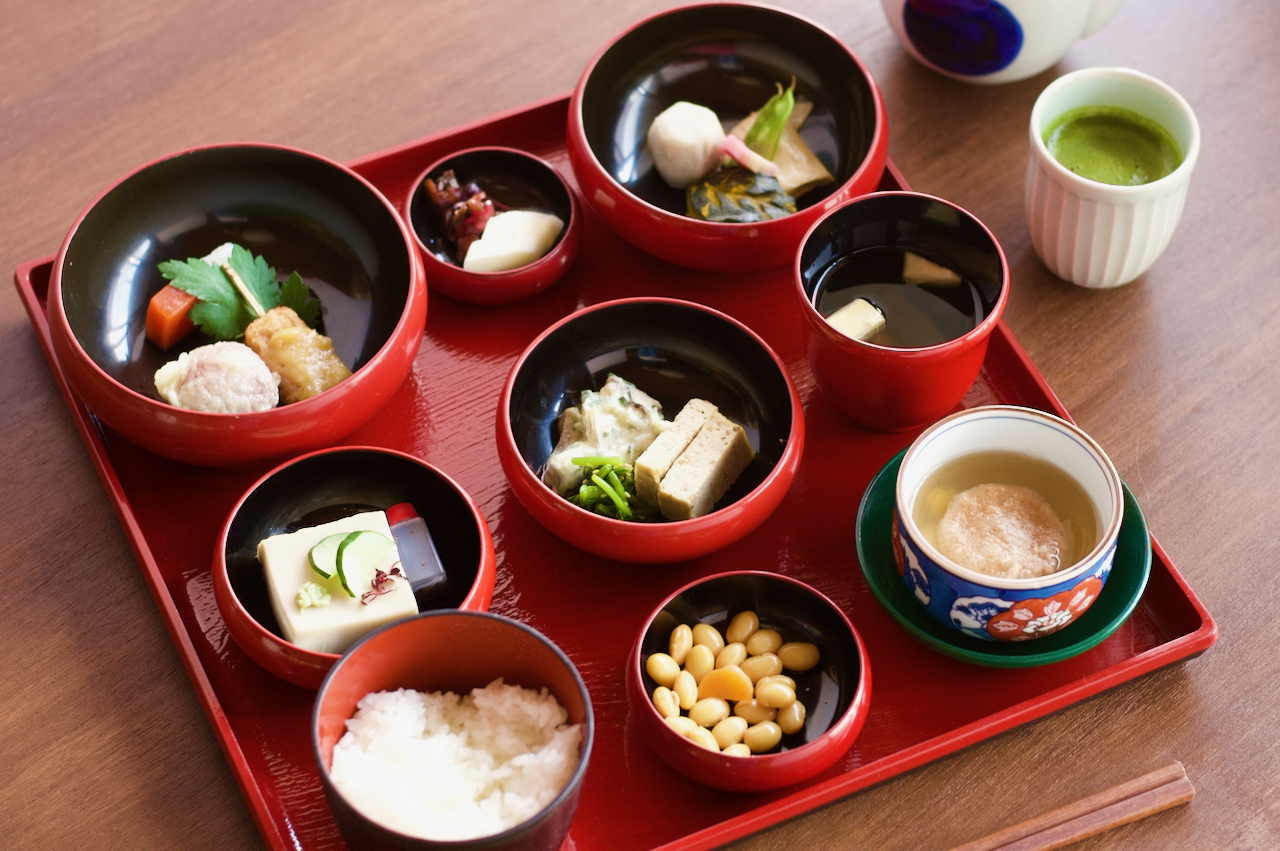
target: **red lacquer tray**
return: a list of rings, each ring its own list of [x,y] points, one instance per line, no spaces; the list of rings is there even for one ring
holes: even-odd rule
[[[689,272],[640,254],[586,210],[582,253],[565,278],[538,297],[509,307],[482,308],[431,294],[425,336],[412,373],[383,410],[345,443],[381,445],[418,454],[443,468],[474,496],[491,527],[498,553],[498,582],[492,609],[536,627],[563,648],[578,666],[591,692],[599,727],[581,802],[566,849],[707,849],[765,828],[1178,660],[1196,655],[1216,641],[1216,625],[1157,543],[1148,586],[1133,616],[1109,639],[1078,657],[1037,668],[1006,670],[978,667],[941,655],[911,639],[871,596],[855,558],[855,514],[863,490],[877,470],[915,436],[870,434],[851,425],[817,392],[804,353],[802,318],[793,304],[789,268],[732,276]],[[704,559],[670,566],[632,566],[587,556],[544,531],[515,499],[500,470],[492,425],[500,388],[518,353],[548,325],[581,306],[634,294],[694,299],[737,317],[763,336],[787,365],[805,403],[808,446],[795,485],[773,516],[740,543]],[[866,641],[875,678],[867,726],[843,760],[811,781],[766,795],[732,795],[703,788],[672,772],[639,741],[626,704],[622,664],[645,615],[675,588],[700,575],[743,567],[777,571],[813,584],[846,610]],[[52,257],[19,266],[14,278],[53,371],[262,835],[271,849],[343,849],[311,761],[308,727],[314,695],[266,674],[232,642],[214,601],[209,566],[219,526],[238,497],[266,468],[220,472],[173,463],[134,446],[97,421],[70,390],[50,346],[46,300]],[[515,145],[547,158],[571,178],[564,142],[567,99],[558,98],[387,150],[351,163],[398,207],[421,169],[451,150],[482,144]],[[1003,322],[993,334],[984,370],[964,405],[1009,402],[1067,414]],[[892,166],[882,187],[906,185]]]

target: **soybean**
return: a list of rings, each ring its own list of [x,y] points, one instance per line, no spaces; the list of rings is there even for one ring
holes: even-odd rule
[[[728,666],[739,666],[749,657],[744,644],[740,642],[734,642],[728,644],[717,654],[715,664],[716,668],[722,668]]]
[[[690,649],[685,662],[685,670],[691,674],[696,682],[700,682],[705,675],[715,668],[715,655],[711,649],[705,645],[695,645]]]
[[[783,666],[781,660],[774,654],[770,652],[751,656],[740,665],[742,669],[754,683],[758,684],[760,680],[767,676],[782,674]]]
[[[798,732],[803,728],[807,713],[803,702],[796,700],[792,704],[778,712],[776,722],[784,734],[790,735]]]
[[[694,721],[687,716],[681,715],[676,716],[665,719],[666,724],[682,736],[686,735],[698,726]]]
[[[698,698],[698,684],[692,674],[683,669],[676,677],[671,690],[676,698],[680,709],[688,710],[695,704]]]
[[[725,635],[726,643],[745,643],[750,636],[759,629],[760,622],[755,612],[750,610],[746,610],[734,616],[727,628]]]
[[[689,649],[693,646],[692,629],[687,625],[681,624],[674,629],[669,639],[670,656],[680,665],[684,665]]]
[[[728,702],[720,698],[705,698],[696,702],[690,710],[688,716],[696,725],[710,729],[730,715],[730,708]]]
[[[715,752],[719,752],[720,748],[714,736],[711,731],[703,727],[696,727],[685,735],[687,738],[702,747]]]
[[[738,716],[729,716],[716,724],[711,730],[713,736],[722,750],[736,743],[742,742],[745,733],[749,726],[746,720]]]
[[[794,689],[784,683],[774,680],[757,687],[754,699],[764,706],[777,709],[785,709],[796,702],[796,694]]]
[[[663,653],[655,653],[650,655],[646,661],[646,673],[659,685],[670,688],[680,671],[680,667],[670,655]]]
[[[748,757],[752,755],[749,747],[745,743],[739,742],[728,746],[721,753],[728,756],[743,757]]]
[[[709,647],[714,655],[719,653],[725,646],[726,642],[719,631],[712,625],[704,623],[698,623],[692,627],[693,645],[703,645]]]
[[[739,701],[735,706],[734,715],[744,718],[751,726],[763,721],[772,721],[776,718],[777,710],[763,705],[758,700]]]
[[[660,715],[665,719],[675,717],[680,714],[680,705],[675,693],[669,687],[659,686],[653,692],[653,702]]]
[[[779,647],[776,652],[785,668],[799,672],[805,672],[816,666],[820,657],[819,650],[814,644],[807,642],[787,642]]]
[[[760,655],[764,653],[776,653],[783,643],[780,633],[773,629],[759,629],[750,636],[746,643],[747,650],[750,655]]]
[[[753,753],[761,753],[766,752],[777,746],[781,740],[782,732],[778,724],[771,721],[763,721],[748,728],[744,735],[744,742]]]

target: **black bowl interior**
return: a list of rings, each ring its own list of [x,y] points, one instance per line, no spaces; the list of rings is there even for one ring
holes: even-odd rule
[[[262,539],[369,510],[383,510],[402,502],[412,503],[426,523],[447,578],[447,586],[419,596],[419,609],[457,608],[470,591],[478,572],[484,545],[469,503],[449,482],[431,470],[402,457],[369,450],[352,449],[311,455],[283,468],[258,485],[244,501],[229,526],[224,554],[232,589],[249,614],[265,628],[283,638],[270,604],[264,573],[257,557],[257,545]]]
[[[863,250],[884,246],[906,249],[953,269],[969,282],[981,306],[974,312],[979,319],[990,313],[999,297],[1004,274],[1000,251],[990,234],[972,217],[941,201],[914,194],[878,193],[866,196],[837,209],[817,224],[801,248],[800,271],[807,298],[813,303],[827,271],[834,263]]]
[[[649,21],[620,38],[600,58],[583,87],[581,115],[588,144],[603,168],[631,193],[660,208],[683,215],[686,208],[684,191],[671,188],[659,176],[647,147],[647,131],[655,116],[677,101],[688,101],[713,109],[727,129],[765,104],[780,82],[785,88],[794,76],[797,96],[813,101],[814,107],[800,135],[835,178],[834,183],[805,192],[796,202],[801,210],[823,200],[853,176],[869,151],[875,134],[875,111],[871,85],[860,67],[831,35],[803,20],[775,9],[733,5],[682,8]]]
[[[497,210],[532,210],[557,215],[565,225],[555,243],[563,239],[570,223],[572,204],[568,189],[551,166],[519,152],[499,149],[481,149],[463,152],[440,163],[426,176],[435,180],[445,171],[452,168],[461,186],[474,182],[493,200]],[[445,263],[460,265],[456,257],[456,246],[445,237],[442,212],[431,203],[421,182],[414,189],[410,201],[410,225],[429,252]]]
[[[552,332],[525,358],[512,385],[510,421],[517,448],[534,473],[540,475],[558,438],[557,420],[564,409],[579,404],[581,390],[598,390],[612,372],[631,382],[662,404],[664,416],[670,419],[692,398],[702,398],[716,405],[722,414],[742,426],[757,456],[717,505],[722,507],[749,493],[764,480],[784,452],[792,425],[791,392],[783,372],[758,341],[737,326],[716,315],[687,305],[664,302],[635,301],[613,304],[581,314]]]
[[[235,242],[266,259],[281,281],[296,270],[323,304],[323,332],[333,339],[336,352],[353,371],[369,360],[388,340],[403,312],[412,278],[409,254],[394,211],[362,182],[335,166],[295,151],[255,146],[229,146],[195,150],[160,161],[124,179],[93,206],[71,238],[62,267],[62,302],[74,336],[95,364],[124,386],[157,400],[153,373],[180,352],[211,341],[197,330],[166,353],[144,338],[148,299],[167,283],[157,268],[162,261],[204,256],[224,242]]]
[[[744,610],[756,611],[762,627],[777,629],[785,641],[810,641],[820,649],[819,665],[806,673],[786,671],[797,683],[797,695],[808,711],[804,727],[795,734],[783,735],[781,751],[797,747],[820,737],[852,704],[860,679],[859,649],[847,626],[831,606],[803,586],[769,576],[754,574],[729,574],[698,583],[672,599],[654,619],[641,642],[642,659],[655,652],[668,652],[671,632],[681,624],[709,623],[723,634],[733,616]],[[651,695],[657,684],[645,673],[646,693]]]

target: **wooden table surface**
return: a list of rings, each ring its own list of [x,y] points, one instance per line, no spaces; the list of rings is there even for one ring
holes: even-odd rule
[[[1152,529],[1221,627],[1221,639],[1202,658],[1163,670],[737,844],[742,851],[789,848],[943,849],[1178,760],[1199,790],[1194,802],[1081,844],[1080,849],[1280,849],[1280,619],[1267,613],[1280,584],[1274,519],[1280,480],[1280,169],[1280,28],[1272,0],[1129,0],[1104,30],[1075,44],[1056,67],[1024,82],[985,88],[952,82],[915,63],[897,44],[876,0],[787,0],[783,4],[830,27],[864,59],[882,89],[890,120],[890,152],[915,189],[952,199],[986,221],[1008,252],[1014,283],[1005,319],[1076,420],[1104,446],[1144,507]],[[111,181],[145,161],[187,146],[228,139],[286,143],[345,160],[570,89],[602,42],[633,21],[668,4],[662,0],[467,3],[460,0],[225,0],[108,0],[102,3],[4,1],[0,10],[0,268],[54,253],[80,210]],[[0,425],[4,438],[0,570],[5,586],[0,639],[0,848],[253,849],[262,843],[149,593],[129,548],[13,289],[0,293]],[[1038,91],[1067,70],[1106,64],[1134,67],[1172,84],[1197,111],[1204,142],[1179,229],[1166,253],[1143,278],[1116,291],[1088,292],[1052,277],[1031,248],[1022,208],[1027,120]]]

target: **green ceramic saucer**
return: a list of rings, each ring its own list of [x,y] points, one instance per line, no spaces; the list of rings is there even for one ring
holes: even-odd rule
[[[979,665],[1004,668],[1029,667],[1061,661],[1091,649],[1111,635],[1132,614],[1148,581],[1152,557],[1148,529],[1142,512],[1128,487],[1124,486],[1125,510],[1112,571],[1099,597],[1077,622],[1051,635],[1022,642],[981,641],[949,628],[931,617],[911,595],[897,572],[892,551],[892,522],[897,472],[906,449],[887,463],[868,486],[858,512],[856,532],[858,557],[867,583],[880,604],[917,640],[948,656]]]

